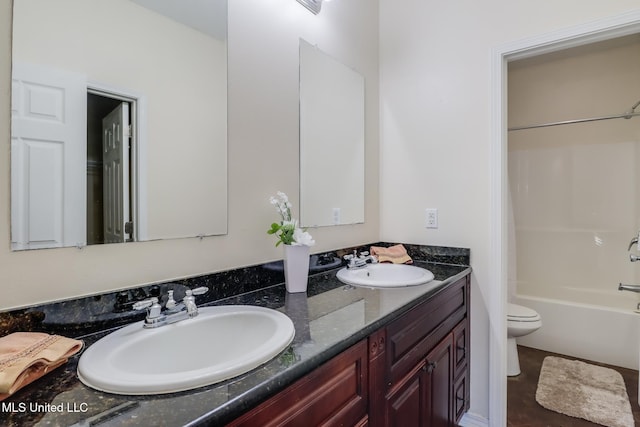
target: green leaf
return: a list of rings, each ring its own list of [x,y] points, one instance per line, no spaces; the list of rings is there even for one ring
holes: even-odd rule
[[[280,225],[276,223],[272,223],[271,226],[272,227],[268,230],[267,231],[268,234],[273,234],[277,233],[280,229],[281,227]]]

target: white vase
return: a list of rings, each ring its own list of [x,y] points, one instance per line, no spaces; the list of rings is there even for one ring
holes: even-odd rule
[[[284,245],[284,249],[285,253],[284,258],[284,270],[286,290],[291,293],[306,292],[307,287],[310,253],[310,247],[303,245]]]

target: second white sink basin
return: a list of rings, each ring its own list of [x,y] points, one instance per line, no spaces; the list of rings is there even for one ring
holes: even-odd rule
[[[219,382],[242,374],[272,359],[288,346],[293,339],[295,332],[292,321],[284,314],[274,310],[252,306],[219,306],[200,308],[198,316],[154,329],[144,329],[141,321],[111,333],[87,348],[81,357],[78,366],[78,376],[83,383],[93,388],[110,393],[134,395],[168,393],[186,390]]]
[[[400,287],[415,286],[427,283],[434,279],[433,273],[423,268],[411,265],[401,264],[390,264],[383,263],[379,264],[370,264],[365,267],[348,269],[344,268],[338,271],[337,278],[344,283],[355,286],[378,288],[393,288]]]

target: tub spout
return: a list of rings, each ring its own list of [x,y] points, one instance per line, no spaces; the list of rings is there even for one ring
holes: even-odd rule
[[[620,291],[627,290],[625,291],[638,292],[640,293],[640,285],[628,285],[620,283],[618,289]]]

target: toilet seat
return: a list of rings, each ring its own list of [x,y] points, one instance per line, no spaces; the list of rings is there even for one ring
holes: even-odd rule
[[[537,322],[541,320],[540,315],[534,310],[517,304],[509,303],[508,306],[507,320],[517,322]]]
[[[507,312],[507,376],[517,376],[521,373],[519,361],[517,345],[516,339],[530,334],[542,327],[541,316],[533,309],[516,304],[508,303]]]

